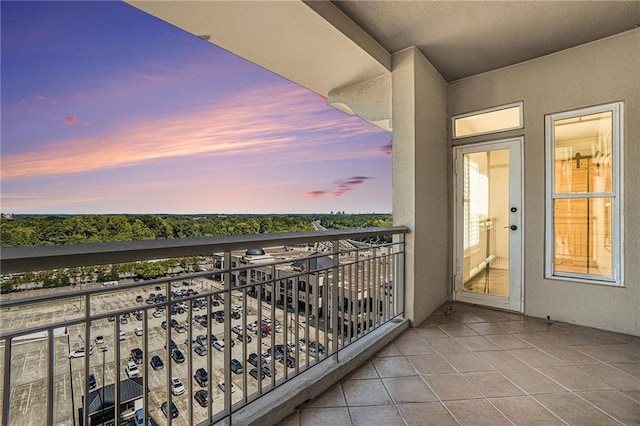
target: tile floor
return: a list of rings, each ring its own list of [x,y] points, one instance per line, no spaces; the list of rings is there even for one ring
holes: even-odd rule
[[[640,425],[640,338],[560,323],[555,323],[468,305],[447,303],[421,325],[405,332],[355,372],[314,400],[309,401],[283,422],[280,426],[301,425],[489,425],[604,425],[615,424]]]

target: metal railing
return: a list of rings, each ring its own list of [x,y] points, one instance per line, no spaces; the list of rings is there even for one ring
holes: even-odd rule
[[[223,420],[231,424],[234,412],[283,383],[328,358],[339,361],[340,350],[403,312],[404,227],[379,228],[191,239],[3,249],[0,264],[3,274],[140,261],[197,256],[204,270],[197,272],[171,271],[173,275],[145,281],[121,280],[118,285],[82,284],[64,292],[53,290],[37,296],[3,300],[0,306],[0,364],[2,368],[2,424],[55,424],[84,425],[133,423],[132,416],[139,416],[145,426],[150,418],[160,423],[189,425]],[[347,240],[392,236],[392,242],[379,244],[339,244]],[[173,405],[179,414],[172,419]]]

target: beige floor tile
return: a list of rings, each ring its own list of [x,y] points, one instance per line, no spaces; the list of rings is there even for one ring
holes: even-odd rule
[[[374,356],[379,357],[383,357],[398,356],[402,355],[401,353],[393,342],[392,342],[387,345]]]
[[[570,393],[563,394],[550,394],[536,395],[535,399],[546,407],[556,415],[566,422],[573,425],[596,425],[600,426],[609,425],[618,425],[619,423],[575,395]]]
[[[479,335],[475,331],[463,324],[459,323],[451,323],[449,324],[444,324],[437,326],[442,330],[452,337],[459,337],[474,336]]]
[[[426,355],[418,355],[406,357],[410,364],[417,370],[419,374],[424,375],[435,374],[454,373],[455,371],[451,365],[444,360],[439,354],[428,354]]]
[[[525,396],[516,396],[512,397],[496,398],[489,399],[491,403],[516,425],[538,425],[543,426],[560,425],[564,425],[564,423],[531,397]]]
[[[570,365],[581,364],[591,364],[598,363],[599,361],[580,352],[571,347],[556,347],[552,348],[545,348],[544,351],[556,358],[561,360]]]
[[[458,424],[440,402],[428,402],[426,403],[421,403],[399,404],[397,407],[407,425],[412,426],[453,426]]]
[[[617,391],[600,391],[596,392],[584,392],[577,394],[596,406],[611,416],[628,425],[640,425],[640,402],[636,401]]]
[[[469,323],[465,325],[470,328],[480,335],[493,335],[504,334],[507,332],[502,329],[491,323],[487,322],[483,323]]]
[[[640,363],[636,364],[613,364],[612,366],[621,370],[636,377],[640,378]]]
[[[484,371],[482,372],[478,372],[464,373],[463,376],[473,384],[477,390],[481,392],[486,398],[493,397],[512,396],[523,395],[525,393],[499,372],[495,371]]]
[[[448,362],[459,372],[484,371],[490,370],[494,370],[494,368],[486,362],[481,359],[472,353],[460,353],[456,354],[443,354],[442,357]]]
[[[382,358],[377,358],[373,359],[373,365],[377,372],[380,378],[391,377],[413,376],[418,374],[411,364],[407,361],[405,357],[386,357]]]
[[[410,341],[405,340],[401,341],[396,341],[395,344],[401,354],[406,355],[431,354],[433,351],[427,343],[425,343],[421,338],[417,337]]]
[[[439,338],[430,340],[429,343],[434,349],[437,353],[443,354],[448,353],[460,353],[471,352],[454,338],[447,337],[445,338]]]
[[[382,379],[383,383],[392,399],[395,403],[424,402],[435,401],[438,399],[428,387],[422,377],[418,376],[412,376],[410,377],[390,378]]]
[[[541,350],[536,348],[530,349],[519,349],[509,350],[508,352],[516,357],[530,366],[534,367],[553,366],[566,365],[566,363],[546,353]]]
[[[301,409],[300,412],[300,426],[349,426],[352,424],[348,408],[344,407],[336,407],[334,408],[323,408]]]
[[[482,396],[461,374],[447,374],[443,375],[437,375],[423,376],[432,390],[441,400],[455,400],[462,399],[481,398]]]
[[[640,389],[640,378],[636,377],[618,369],[608,365],[598,364],[593,365],[582,365],[578,366],[579,370],[591,377],[596,378],[616,389],[629,390]]]
[[[607,363],[613,364],[622,363],[640,363],[640,345],[636,344],[622,344],[620,345],[610,345],[588,346],[578,346],[575,349],[585,354]]]
[[[371,362],[367,361],[367,362],[353,372],[348,376],[347,376],[346,380],[357,379],[361,379],[378,378],[377,373]]]
[[[501,350],[501,348],[493,343],[482,336],[472,336],[468,337],[462,337],[456,338],[456,341],[471,351],[475,352],[478,351],[494,351]]]
[[[640,403],[640,390],[632,390],[628,391],[622,391],[625,395],[639,403]]]
[[[306,408],[313,408],[336,407],[342,407],[346,406],[346,401],[342,389],[341,383],[337,383],[316,398],[308,402],[303,406]]]
[[[598,378],[589,375],[584,372],[577,366],[563,366],[561,367],[545,367],[539,368],[539,371],[553,380],[572,391],[606,390],[612,389],[612,387]]]
[[[488,426],[509,425],[511,424],[498,410],[485,400],[481,399],[473,399],[471,400],[449,401],[444,403],[448,408],[456,419],[461,425],[482,426]]]
[[[466,312],[458,312],[455,308],[450,315],[450,319],[455,322],[467,324],[472,323],[482,323],[487,322],[482,317],[474,313]]]
[[[482,310],[484,311],[478,313],[478,317],[479,316],[488,322],[501,322],[510,321],[510,318],[506,315],[502,313],[496,311],[486,310]]]
[[[501,335],[486,335],[485,338],[492,342],[503,349],[507,350],[512,349],[527,349],[532,347],[531,345],[511,335],[507,334]]]
[[[488,363],[497,370],[501,370],[518,369],[527,368],[527,365],[512,355],[505,351],[492,351],[488,352],[475,352],[474,354],[483,360]]]
[[[347,380],[342,383],[343,392],[348,406],[379,405],[383,405],[392,404],[392,401],[380,379],[364,379],[360,380]]]
[[[450,337],[446,333],[439,328],[435,326],[427,326],[423,327],[421,326],[415,329],[416,333],[423,339],[428,342],[434,339],[445,338]]]
[[[279,426],[299,426],[300,424],[300,415],[299,411],[296,411],[295,413],[289,416],[284,420],[277,425]]]
[[[527,369],[509,370],[502,371],[502,374],[522,389],[529,394],[552,393],[566,392],[568,390],[545,376],[536,370],[531,368],[525,368]]]
[[[370,426],[374,425],[395,426],[404,426],[404,423],[395,405],[391,405],[387,406],[354,407],[349,409],[353,426]]]
[[[530,344],[539,348],[545,348],[562,347],[567,346],[568,333],[564,333],[566,336],[562,336],[557,333],[545,332],[538,332],[534,333],[521,333],[513,334],[514,336],[523,340]]]

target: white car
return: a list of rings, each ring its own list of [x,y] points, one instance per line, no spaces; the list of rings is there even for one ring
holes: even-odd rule
[[[213,342],[213,347],[219,351],[224,351],[224,347],[225,345],[223,341],[217,340]]]
[[[239,335],[243,334],[243,330],[242,326],[237,325],[233,327],[232,327],[231,331],[237,335]]]
[[[257,324],[255,323],[249,323],[251,324],[247,324],[247,329],[255,333],[257,329]]]
[[[120,331],[119,334],[119,340],[125,340],[126,336],[124,331]]]
[[[85,355],[85,348],[80,348],[77,350],[73,351],[69,353],[68,358],[75,358],[84,357]],[[93,354],[93,350],[92,346],[90,346],[89,351],[89,355],[91,355]]]
[[[95,341],[97,345],[101,345],[105,343],[104,337],[101,335],[96,337]]]
[[[157,310],[153,312],[152,316],[155,318],[159,318],[163,313],[160,311]]]
[[[174,396],[176,396],[181,395],[185,393],[185,388],[179,378],[175,377],[173,377],[171,381],[171,391]]]
[[[128,378],[137,378],[141,377],[141,374],[139,369],[136,363],[132,361],[128,361],[126,369],[126,373]]]
[[[218,381],[218,386],[223,392],[225,389],[225,385],[224,381],[220,381],[219,383]],[[236,387],[235,384],[232,383],[231,390],[232,394],[233,393],[236,391]]]
[[[134,334],[137,336],[142,336],[143,334],[143,328],[141,327],[136,327],[134,331]]]

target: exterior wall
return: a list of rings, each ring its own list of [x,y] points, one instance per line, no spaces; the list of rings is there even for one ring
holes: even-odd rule
[[[449,120],[452,115],[523,100],[525,129],[453,141],[449,136],[449,146],[524,135],[525,183],[524,285],[526,314],[536,317],[550,316],[556,320],[625,333],[640,335],[640,185],[637,168],[640,163],[640,55],[640,28],[609,38],[507,68],[457,81],[449,85],[448,94]],[[577,109],[617,101],[624,101],[624,231],[625,277],[624,288],[544,279],[545,221],[542,207],[545,203],[544,115],[552,113]]]
[[[393,55],[392,86],[393,170],[393,224],[402,224],[412,231],[406,236],[405,305],[405,316],[415,325],[419,324],[446,300],[451,275],[449,265],[450,237],[446,226],[450,204],[448,200],[447,185],[448,168],[446,139],[447,107],[446,83],[433,67],[416,48],[409,48]]]

